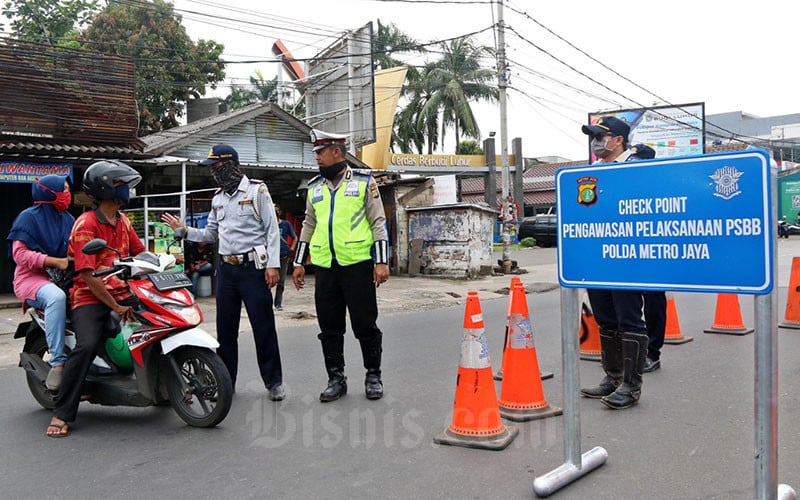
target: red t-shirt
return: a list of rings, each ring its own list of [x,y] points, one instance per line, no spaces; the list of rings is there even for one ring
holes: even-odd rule
[[[97,210],[92,210],[84,213],[78,217],[73,227],[69,240],[68,255],[74,259],[75,271],[79,274],[84,269],[99,270],[111,267],[114,260],[119,258],[116,252],[106,249],[95,255],[87,255],[81,250],[86,243],[95,238],[103,238],[109,246],[119,251],[123,257],[138,254],[146,250],[133,228],[128,218],[123,213],[117,213],[117,224],[112,224]],[[85,305],[102,303],[89,288],[82,278],[77,273],[73,286],[70,291],[73,308]],[[105,281],[106,288],[116,301],[128,298],[131,294],[125,282],[114,275]]]

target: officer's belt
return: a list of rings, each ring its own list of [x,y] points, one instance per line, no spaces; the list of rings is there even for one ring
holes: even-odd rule
[[[255,261],[255,251],[242,254],[223,255],[219,255],[223,262],[232,265],[241,265],[245,264],[249,262]]]

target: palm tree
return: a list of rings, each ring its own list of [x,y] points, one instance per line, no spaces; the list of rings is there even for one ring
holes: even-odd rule
[[[394,57],[395,54],[404,53],[422,53],[426,52],[425,48],[417,41],[402,32],[392,23],[388,25],[383,25],[379,19],[377,33],[373,38],[372,44],[373,60],[376,69],[384,69],[407,65],[404,62]],[[408,71],[415,71],[412,65]]]
[[[224,99],[227,104],[229,109],[235,109],[259,102],[277,102],[277,77],[267,81],[258,69],[253,76],[249,78],[250,82],[250,86],[242,86],[232,85],[231,94]]]
[[[434,67],[434,63],[427,63],[414,80],[408,79],[405,89],[405,94],[408,101],[406,105],[395,117],[395,141],[400,147],[402,152],[406,153],[411,152],[414,147],[418,153],[422,153],[427,144],[427,154],[432,153],[438,142],[439,117],[437,108],[425,107],[432,97],[432,90],[427,86],[431,79],[427,76]]]
[[[400,66],[407,66],[406,81],[400,94],[408,101],[407,105],[395,115],[391,145],[392,150],[397,145],[402,152],[409,153],[415,147],[420,153],[425,143],[425,133],[417,128],[416,117],[416,112],[419,108],[419,98],[415,90],[420,79],[420,74],[416,67],[408,64],[395,57],[396,54],[407,53],[425,53],[426,49],[418,42],[402,32],[393,24],[385,25],[378,19],[378,29],[372,43],[373,60],[376,69],[385,69]]]
[[[442,42],[443,57],[426,68],[421,78],[425,81],[420,87],[426,89],[430,94],[419,112],[419,117],[424,117],[424,122],[428,123],[433,115],[440,116],[441,133],[439,137],[443,149],[446,129],[452,125],[455,132],[456,145],[459,144],[461,134],[476,140],[480,140],[480,130],[471,108],[470,102],[483,100],[495,103],[500,95],[498,89],[490,83],[497,79],[495,70],[482,67],[481,59],[486,56],[493,56],[493,49],[485,46],[476,47],[470,37],[451,40],[449,44]]]

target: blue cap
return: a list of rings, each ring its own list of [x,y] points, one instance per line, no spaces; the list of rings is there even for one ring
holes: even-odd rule
[[[591,136],[608,134],[609,133],[615,136],[623,136],[626,142],[627,142],[630,129],[629,125],[624,121],[612,116],[604,116],[594,125],[582,125],[582,132],[587,135]]]
[[[206,166],[228,159],[232,159],[233,161],[238,162],[238,154],[236,150],[230,146],[225,144],[218,144],[213,146],[209,152],[207,159],[199,162],[199,165]]]

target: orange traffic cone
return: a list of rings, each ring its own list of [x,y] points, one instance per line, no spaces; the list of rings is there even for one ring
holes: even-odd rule
[[[522,281],[517,275],[511,278],[509,290],[509,297],[506,322],[503,345],[503,356],[501,362],[501,368],[494,374],[494,380],[501,381],[503,380],[503,375],[505,367],[505,351],[508,343],[509,327],[509,323],[511,315],[512,298],[513,294],[512,292],[516,284],[522,285]],[[540,372],[540,380],[545,380],[555,377],[553,372]]]
[[[800,257],[793,257],[792,264],[785,313],[784,320],[777,326],[787,328],[800,329]]]
[[[468,294],[464,319],[464,331],[455,394],[454,409],[451,424],[442,434],[434,437],[434,443],[494,450],[501,450],[507,447],[517,434],[519,429],[504,426],[500,418],[488,349],[484,333],[484,324],[478,294],[471,290]]]
[[[707,333],[715,333],[741,335],[752,333],[754,330],[744,326],[737,294],[723,293],[719,293],[718,296],[714,323],[711,328],[703,330]]]
[[[666,295],[667,299],[667,304],[666,325],[664,343],[676,345],[687,343],[693,340],[693,337],[687,337],[682,335],[673,293],[667,291]]]
[[[581,323],[579,332],[580,346],[579,353],[580,359],[592,361],[601,361],[601,348],[599,332],[599,326],[595,319],[591,310],[585,302],[582,305]]]
[[[501,366],[494,376],[494,380],[502,381],[505,365],[505,349],[507,344],[509,332],[509,322],[511,311],[513,289],[517,283],[521,283],[521,279],[517,276],[513,276],[511,280],[509,288],[507,314],[504,334],[503,349],[501,361]]]
[[[528,421],[563,414],[560,408],[549,405],[544,396],[539,373],[538,361],[533,336],[533,330],[530,322],[525,290],[521,283],[517,283],[511,291],[511,306],[508,337],[504,357],[505,367],[500,399],[498,404],[501,416],[513,421]]]

